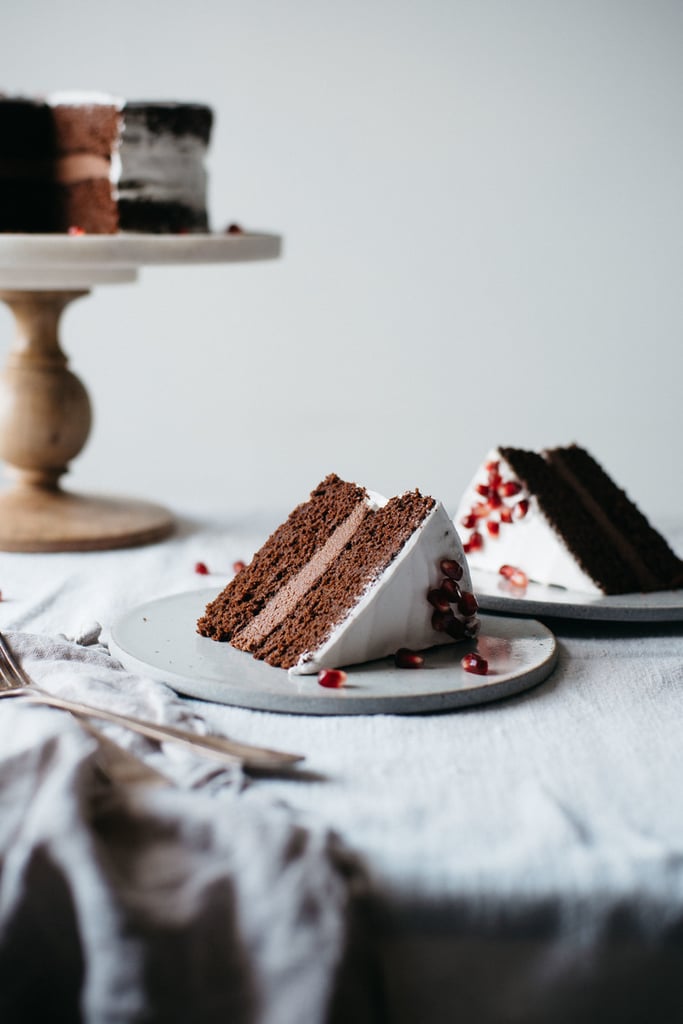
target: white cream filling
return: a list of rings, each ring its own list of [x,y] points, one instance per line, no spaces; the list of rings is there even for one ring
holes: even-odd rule
[[[290,675],[315,674],[322,668],[351,665],[392,655],[402,646],[417,651],[438,645],[454,642],[448,635],[433,628],[431,621],[434,610],[427,600],[429,590],[438,587],[443,575],[440,565],[442,559],[453,559],[463,566],[463,576],[459,583],[462,590],[471,590],[471,579],[460,540],[452,522],[442,505],[438,502],[398,555],[376,581],[370,585],[362,597],[317,651],[306,653],[290,671]],[[387,501],[374,493],[371,497],[380,505]],[[455,616],[462,619],[453,605]]]
[[[119,199],[165,202],[178,202],[201,213],[206,208],[207,174],[204,163],[207,145],[195,135],[179,136],[170,132],[152,132],[136,120],[127,120],[124,113],[124,128],[119,152],[120,166],[117,195]]]
[[[483,539],[483,547],[470,551],[467,556],[471,567],[498,574],[502,565],[509,564],[524,571],[529,579],[547,585],[555,585],[592,594],[602,594],[601,590],[583,570],[542,512],[535,498],[524,490],[512,497],[503,499],[507,507],[512,507],[524,498],[530,502],[526,517],[500,524],[498,536],[489,535],[485,519],[481,519],[477,528]],[[497,449],[493,449],[487,456],[464,493],[454,518],[455,524],[463,540],[467,541],[471,531],[462,525],[462,520],[476,504],[485,502],[485,498],[476,491],[476,485],[486,483],[488,474],[486,464],[497,461],[502,480],[517,480],[515,473]],[[494,511],[492,519],[498,519],[499,515]]]

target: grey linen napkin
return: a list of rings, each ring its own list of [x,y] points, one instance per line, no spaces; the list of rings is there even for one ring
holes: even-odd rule
[[[32,1020],[145,1021],[228,1021],[239,1024],[283,1024],[326,1020],[348,932],[352,889],[360,880],[359,868],[329,833],[297,818],[289,808],[267,799],[235,769],[226,769],[165,745],[163,749],[122,729],[101,726],[112,738],[174,780],[172,785],[117,785],[98,770],[98,740],[67,713],[4,698],[0,703],[0,1019],[5,1024]],[[14,633],[7,638],[35,681],[53,693],[204,731],[201,719],[163,685],[126,673],[96,641],[87,647],[67,640]]]

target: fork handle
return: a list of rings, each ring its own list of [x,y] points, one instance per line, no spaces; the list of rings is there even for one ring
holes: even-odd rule
[[[32,701],[68,711],[78,716],[98,719],[120,725],[159,742],[171,741],[199,753],[225,763],[240,764],[245,767],[262,769],[288,767],[302,760],[303,756],[242,743],[218,736],[203,736],[175,726],[158,724],[132,716],[124,715],[61,698],[41,691],[22,689],[18,694]]]

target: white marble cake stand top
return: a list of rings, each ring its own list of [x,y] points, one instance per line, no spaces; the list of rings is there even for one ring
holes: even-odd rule
[[[114,235],[0,234],[0,289],[84,289],[99,284],[127,283],[136,280],[138,271],[142,266],[247,262],[275,259],[281,254],[281,237],[273,234],[245,232],[241,234],[188,234],[160,235],[125,233]]]

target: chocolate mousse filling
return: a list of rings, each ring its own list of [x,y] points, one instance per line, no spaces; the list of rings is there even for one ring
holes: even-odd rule
[[[262,610],[233,639],[233,644],[241,648],[250,649],[259,643],[288,617],[296,608],[301,600],[338,557],[354,535],[370,510],[368,504],[359,504],[350,515],[332,534],[309,562],[271,598]]]

